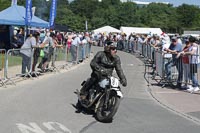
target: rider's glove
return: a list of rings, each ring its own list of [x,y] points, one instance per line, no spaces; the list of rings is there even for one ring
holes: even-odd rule
[[[120,84],[121,82],[122,86],[126,87],[127,86],[127,82],[126,79],[122,79],[121,81],[120,79]]]

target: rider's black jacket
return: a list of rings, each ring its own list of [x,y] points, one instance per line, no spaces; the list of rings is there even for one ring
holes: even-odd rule
[[[90,64],[91,68],[92,68],[93,72],[96,72],[104,76],[112,75],[113,70],[115,69],[119,78],[120,78],[120,81],[127,82],[126,79],[126,78],[121,67],[121,62],[119,56],[115,55],[114,57],[112,56],[108,53],[103,51],[99,51],[92,60]]]

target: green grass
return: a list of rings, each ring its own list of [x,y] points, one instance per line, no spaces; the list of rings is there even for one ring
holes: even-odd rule
[[[10,56],[9,54],[8,59],[8,66],[11,67],[9,66],[14,66],[21,65],[22,61],[22,57],[20,56]],[[4,68],[4,67],[6,63],[5,59],[5,55],[0,55],[0,68]]]

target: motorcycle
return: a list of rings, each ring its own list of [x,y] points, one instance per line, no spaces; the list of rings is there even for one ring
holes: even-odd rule
[[[103,79],[99,82],[91,87],[87,96],[86,99],[87,102],[81,100],[80,96],[80,92],[81,91],[77,90],[78,100],[77,106],[93,112],[96,119],[101,122],[111,122],[118,109],[120,102],[121,98],[123,98],[123,97],[119,84],[119,79],[112,76],[109,76]],[[80,85],[84,86],[85,85],[87,81],[82,81],[84,82]]]

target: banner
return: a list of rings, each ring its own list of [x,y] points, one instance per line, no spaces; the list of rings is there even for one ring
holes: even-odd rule
[[[30,23],[32,18],[32,0],[26,0],[26,9],[25,20],[25,24],[27,27]]]
[[[88,31],[88,26],[87,21],[86,19],[85,24],[86,31]]]
[[[17,0],[12,0],[11,5],[12,6],[13,5],[17,5]]]
[[[50,28],[54,26],[54,21],[56,17],[56,12],[57,4],[57,0],[52,0],[50,12],[50,17],[49,24]]]

